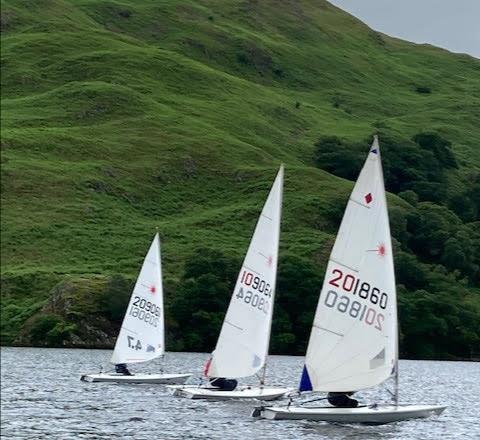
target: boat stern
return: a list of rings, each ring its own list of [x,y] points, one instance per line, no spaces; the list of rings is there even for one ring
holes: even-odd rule
[[[175,397],[179,397],[192,399],[193,398],[193,394],[191,391],[191,386],[179,385],[167,385],[166,387],[171,394]]]
[[[273,420],[277,419],[277,412],[275,408],[275,407],[262,406],[258,406],[253,409],[253,410],[251,414],[251,417],[264,419]]]
[[[94,378],[91,375],[85,374],[80,377],[81,382],[82,381],[87,382],[89,383],[94,382]]]

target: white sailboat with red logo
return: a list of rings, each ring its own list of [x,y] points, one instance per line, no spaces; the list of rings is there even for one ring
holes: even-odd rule
[[[376,137],[350,197],[328,264],[313,324],[300,385],[299,391],[350,393],[376,386],[393,376],[395,381],[394,404],[351,407],[292,405],[292,401],[287,407],[258,407],[252,415],[268,419],[302,419],[332,422],[381,424],[415,418],[422,418],[441,413],[446,407],[434,405],[398,405],[398,335],[397,306],[392,246],[378,139]]]
[[[249,399],[272,400],[280,397],[291,390],[281,387],[266,386],[264,382],[269,343],[274,301],[280,229],[283,182],[283,165],[279,171],[260,216],[243,264],[239,274],[215,349],[206,365],[204,373],[209,380],[209,385],[169,386],[174,395],[195,399]],[[239,386],[228,389],[215,386],[214,377],[229,380],[248,377],[258,375],[260,383],[258,386]]]
[[[153,374],[137,373],[133,374],[129,372],[127,365],[148,362],[165,354],[163,292],[160,247],[160,240],[157,232],[144,261],[137,280],[117,339],[112,357],[110,362],[116,366],[117,372],[112,372],[82,375],[81,380],[88,382],[154,383],[165,384],[177,384],[184,383],[192,374],[171,374],[163,373]]]

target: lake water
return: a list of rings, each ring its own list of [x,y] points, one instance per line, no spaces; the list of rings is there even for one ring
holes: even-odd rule
[[[441,416],[380,426],[336,425],[319,422],[254,420],[250,415],[254,402],[212,402],[196,401],[172,397],[162,385],[123,385],[80,382],[81,373],[98,372],[101,364],[107,364],[111,352],[102,350],[16,348],[1,348],[1,438],[42,439],[209,439],[263,439],[346,439],[350,440],[403,439],[437,440],[442,439],[480,439],[480,364],[464,362],[400,361],[400,398],[403,403],[447,404],[448,408]],[[267,374],[268,384],[293,386],[297,384],[303,363],[302,357],[270,356]],[[170,353],[165,362],[165,372],[190,372],[199,376],[208,355],[196,353]],[[388,398],[386,391],[378,389],[356,394],[370,402]],[[160,362],[153,361],[145,365],[131,370],[158,372]]]

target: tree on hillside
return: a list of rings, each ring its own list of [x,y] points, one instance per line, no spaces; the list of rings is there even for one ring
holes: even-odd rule
[[[451,143],[436,133],[420,133],[414,136],[412,140],[398,137],[383,131],[379,133],[382,155],[382,162],[386,187],[388,191],[395,193],[414,191],[422,201],[429,201],[442,202],[446,198],[445,169],[458,167],[451,148]],[[315,159],[317,165],[321,168],[338,176],[351,180],[356,180],[367,153],[372,137],[361,142],[349,142],[334,136],[321,136],[314,145]]]
[[[361,167],[363,154],[356,146],[354,146],[335,136],[321,136],[315,144],[315,161],[319,167],[338,176],[354,181],[357,177]]]
[[[451,142],[441,136],[437,133],[431,132],[423,132],[417,134],[412,138],[415,143],[419,145],[425,150],[431,151],[433,153],[440,164],[447,168],[459,168],[453,152],[451,148],[452,146]]]
[[[279,265],[273,323],[271,347],[271,351],[275,353],[283,353],[304,354],[305,352],[321,287],[322,278],[320,273],[320,269],[307,260],[292,255],[288,255],[280,259]]]

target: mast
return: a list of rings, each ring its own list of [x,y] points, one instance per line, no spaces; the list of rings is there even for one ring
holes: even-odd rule
[[[395,363],[394,368],[395,366],[394,379],[394,400],[395,406],[399,407],[398,406],[399,398],[399,338],[398,321],[398,317],[397,304],[395,304],[395,315],[397,323],[397,330],[395,334],[396,341],[395,342],[395,352],[396,354],[395,359]]]
[[[397,359],[395,367],[395,376],[394,381],[395,379],[394,392],[394,400],[395,406],[398,406],[399,398],[399,383],[398,364],[398,359]]]
[[[396,289],[395,278],[394,279],[395,298],[394,311],[394,319],[397,326],[395,333],[395,346],[394,375],[394,402],[395,406],[398,406],[399,398],[399,339],[398,316],[398,306],[396,298]],[[381,164],[381,158],[380,161],[380,174],[384,186],[383,166]],[[378,134],[374,134],[374,144],[379,144]],[[387,206],[386,194],[384,193],[385,206]],[[380,150],[378,147],[378,153],[380,159],[381,157]],[[393,257],[393,249],[392,251],[392,259]],[[395,276],[393,273],[393,278]]]
[[[282,212],[283,198],[284,169],[283,162],[280,167],[281,175],[281,181],[279,193],[279,224],[277,246],[277,257],[279,254],[280,235],[281,229]],[[260,381],[262,388],[265,383],[267,362],[268,358],[269,348],[271,337],[271,331],[273,320],[274,302],[272,302],[272,311],[271,313],[272,317],[269,328],[268,335],[265,362],[264,364]],[[277,266],[275,274],[273,291],[276,293],[276,281],[278,274],[278,256],[277,258]]]
[[[262,389],[265,384],[266,372],[266,370],[267,362],[265,362],[263,367],[261,375],[259,379],[260,381],[260,385]]]
[[[162,316],[161,323],[162,326],[161,331],[161,344],[163,351],[161,356],[162,370],[163,374],[164,360],[166,350],[165,341],[165,303],[163,293],[163,280],[162,269],[161,250],[161,246],[158,225],[156,228],[156,236],[158,239],[157,256],[158,254],[158,272],[160,287],[160,291],[162,292],[161,303],[161,312]]]

